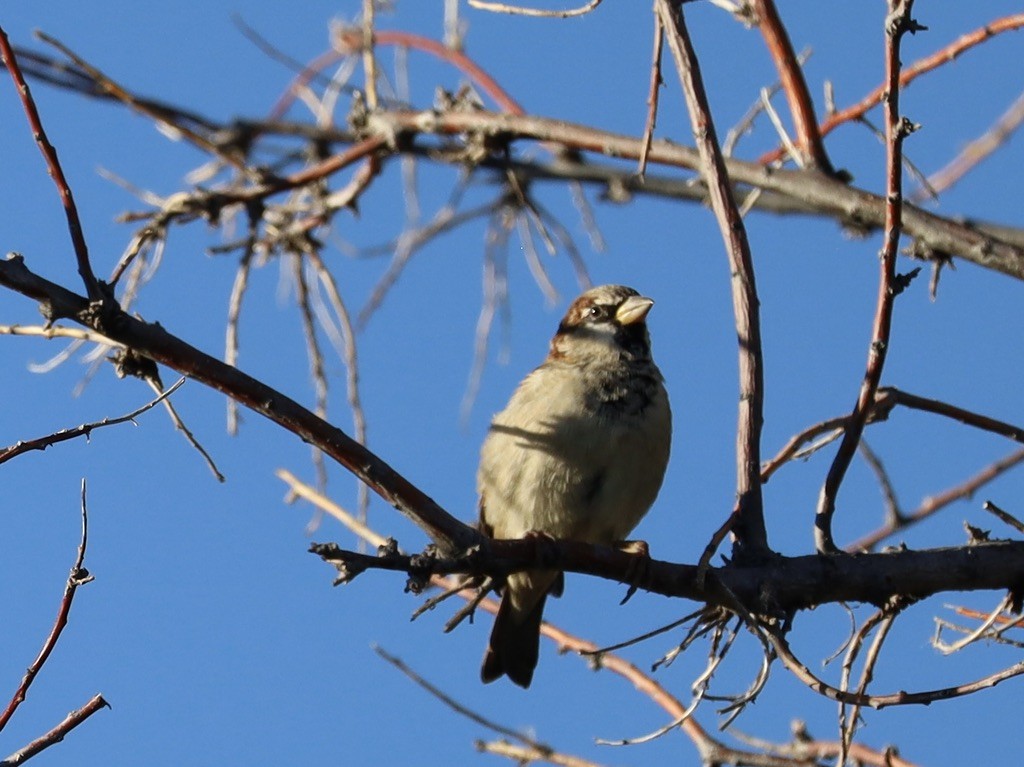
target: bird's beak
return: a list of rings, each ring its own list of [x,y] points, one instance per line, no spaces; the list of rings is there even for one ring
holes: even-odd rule
[[[626,326],[644,321],[647,315],[654,304],[653,300],[649,298],[640,296],[632,296],[627,299],[619,308],[616,312],[615,318],[619,324]]]

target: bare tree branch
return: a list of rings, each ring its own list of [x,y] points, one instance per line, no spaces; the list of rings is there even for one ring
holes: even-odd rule
[[[733,519],[732,532],[735,538],[735,555],[756,560],[769,552],[763,513],[760,472],[760,440],[763,421],[764,381],[758,298],[750,250],[742,218],[732,197],[728,173],[717,137],[695,52],[685,24],[682,5],[671,0],[657,0],[655,8],[666,34],[686,98],[692,129],[698,148],[700,167],[727,252],[730,268],[733,305],[739,348],[739,406],[736,448],[737,474],[737,504]]]
[[[753,9],[759,29],[765,39],[769,52],[779,74],[782,89],[786,96],[796,130],[799,151],[805,162],[827,174],[833,172],[822,140],[809,91],[797,56],[773,0],[753,0]]]
[[[60,196],[77,262],[78,270],[90,299],[97,300],[102,297],[102,291],[90,263],[88,250],[74,197],[65,177],[55,149],[48,139],[32,95],[22,73],[5,31],[0,26],[0,55],[14,83],[37,145],[44,158],[50,175],[57,187]]]
[[[74,729],[102,708],[110,706],[101,695],[97,694],[82,707],[68,714],[66,718],[48,732],[0,762],[0,767],[15,767],[22,764],[45,749],[61,741]]]
[[[92,328],[157,363],[165,365],[230,396],[310,443],[315,445],[362,480],[392,505],[415,520],[431,538],[447,549],[462,550],[482,540],[477,531],[454,518],[382,460],[339,429],[330,425],[296,402],[235,368],[195,348],[169,333],[160,325],[147,323],[112,306],[102,317],[91,311],[88,300],[34,274],[26,268],[20,255],[0,261],[0,284],[46,304],[53,317],[65,317]]]
[[[1017,30],[1024,25],[1024,13],[1011,15],[994,20],[973,31],[963,35],[953,42],[937,51],[933,54],[917,61],[902,70],[899,83],[901,88],[905,87],[918,77],[956,59],[960,54],[989,40],[994,36],[1005,32]],[[884,82],[855,104],[845,109],[834,112],[820,125],[821,136],[825,136],[840,125],[858,119],[871,109],[883,101],[888,85]],[[784,150],[780,148],[759,158],[758,162],[767,165],[783,158]]]
[[[108,418],[52,433],[43,437],[22,441],[6,448],[0,449],[0,464],[20,455],[33,450],[44,450],[54,444],[83,436],[88,439],[94,429],[129,422],[133,422],[135,418],[163,401],[184,384],[185,379],[183,377],[148,403],[125,415],[117,418]]]
[[[894,300],[904,287],[898,283],[895,266],[902,229],[902,142],[916,127],[899,114],[900,41],[906,32],[915,32],[920,28],[911,16],[912,0],[890,0],[886,26],[885,66],[888,86],[885,99],[885,123],[887,179],[885,236],[881,255],[878,296],[866,369],[854,409],[844,426],[844,435],[820,493],[815,516],[815,542],[820,553],[839,553],[832,535],[832,520],[840,487],[859,443],[879,386],[889,347]]]
[[[88,516],[86,502],[86,484],[83,479],[81,487],[81,503],[82,531],[76,559],[71,568],[55,621],[52,628],[37,656],[28,667],[22,680],[6,708],[0,715],[0,732],[4,729],[25,698],[30,687],[56,646],[67,623],[73,601],[78,587],[94,579],[84,567],[84,560],[88,539]],[[20,763],[15,760],[12,764]],[[29,757],[25,756],[21,761]]]

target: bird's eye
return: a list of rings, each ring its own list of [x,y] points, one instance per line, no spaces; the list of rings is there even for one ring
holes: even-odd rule
[[[607,316],[607,312],[605,307],[595,305],[590,307],[586,314],[587,317],[594,320],[601,319]]]

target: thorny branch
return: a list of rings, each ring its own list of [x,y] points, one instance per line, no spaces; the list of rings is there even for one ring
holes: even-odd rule
[[[93,577],[83,565],[88,541],[88,514],[86,502],[86,484],[83,479],[81,487],[81,503],[82,531],[76,559],[71,568],[55,621],[37,656],[28,667],[22,680],[6,708],[0,715],[0,732],[5,727],[26,697],[28,690],[55,648],[67,624],[74,597],[79,586],[91,581]],[[0,767],[20,764],[37,753],[62,740],[65,735],[94,713],[107,704],[100,695],[96,695],[81,709],[72,713],[52,730],[1,762]]]
[[[43,437],[27,440],[22,440],[6,448],[0,449],[0,464],[22,454],[34,450],[44,450],[52,445],[82,436],[88,438],[95,429],[127,422],[134,422],[136,417],[152,408],[167,398],[183,385],[186,380],[182,378],[151,401],[131,412],[123,416],[115,418],[105,418],[101,420],[58,431]]]
[[[877,303],[866,369],[854,409],[844,426],[843,438],[819,495],[815,521],[815,543],[820,553],[835,553],[839,551],[832,537],[832,521],[838,492],[862,436],[881,378],[889,347],[894,302],[901,289],[897,282],[896,261],[902,229],[902,144],[905,137],[915,129],[914,125],[899,113],[900,44],[903,34],[922,29],[911,16],[912,0],[890,0],[886,26],[885,64],[888,87],[885,99],[885,124],[887,181],[884,243],[880,258],[880,273]]]

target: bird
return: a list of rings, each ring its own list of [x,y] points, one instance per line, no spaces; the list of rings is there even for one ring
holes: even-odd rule
[[[670,453],[671,411],[663,376],[653,361],[646,319],[655,301],[624,285],[605,285],[587,290],[572,302],[552,339],[545,361],[522,380],[503,411],[494,416],[482,446],[477,480],[480,531],[492,538],[512,539],[538,535],[609,545],[624,541],[653,504],[662,484]],[[557,570],[537,569],[510,574],[501,588],[501,600],[481,667],[481,680],[487,684],[505,675],[515,684],[528,689],[538,661],[541,621],[547,594],[561,596],[564,575]]]

